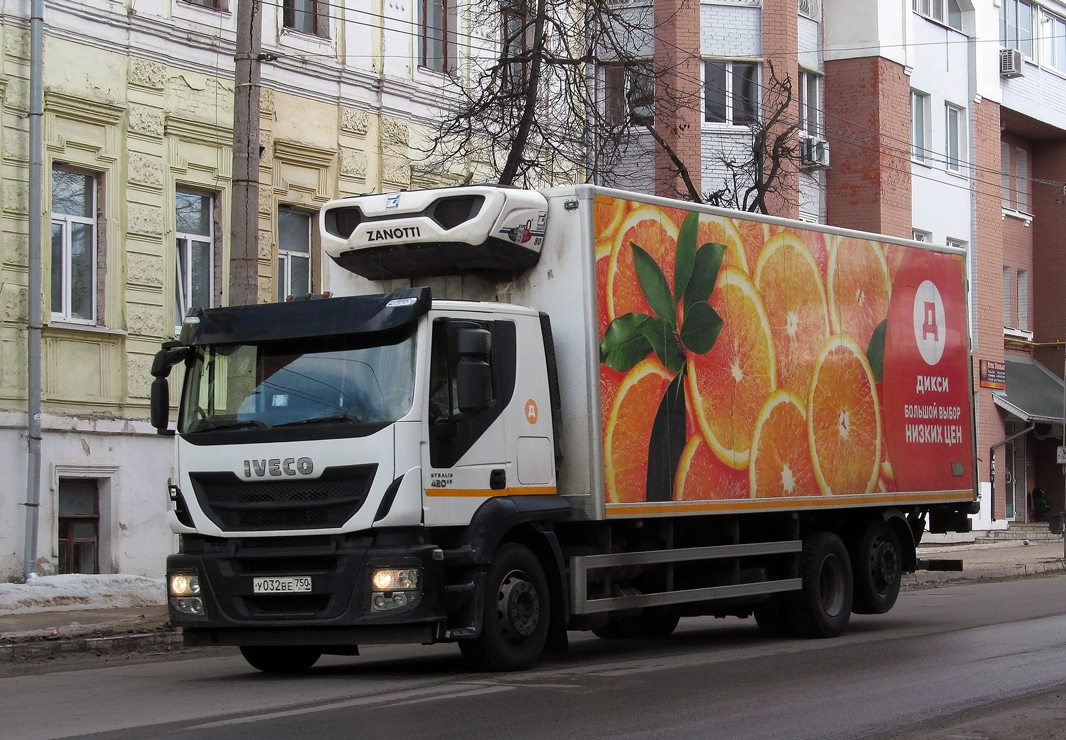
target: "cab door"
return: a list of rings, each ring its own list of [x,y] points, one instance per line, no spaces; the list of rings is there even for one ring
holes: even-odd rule
[[[514,444],[508,444],[508,408],[514,395],[516,360],[516,330],[513,321],[482,318],[437,317],[432,320],[427,426],[422,452],[425,524],[429,526],[468,525],[474,512],[489,497],[505,494],[514,474],[513,461],[508,459],[508,450],[513,450]],[[488,354],[490,386],[487,406],[476,411],[460,411],[458,399],[459,334],[464,329],[485,330],[492,341]]]

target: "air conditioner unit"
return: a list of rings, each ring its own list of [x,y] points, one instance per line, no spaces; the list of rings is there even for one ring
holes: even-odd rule
[[[1023,55],[1021,51],[1017,49],[1012,49],[1004,48],[1000,50],[1000,75],[1004,78],[1015,78],[1023,75]]]
[[[823,139],[811,137],[802,139],[800,143],[801,147],[801,165],[806,168],[812,169],[817,168],[825,168],[829,167],[830,161],[829,142]]]

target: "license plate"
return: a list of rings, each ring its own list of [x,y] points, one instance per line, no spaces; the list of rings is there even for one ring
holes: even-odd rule
[[[290,577],[257,577],[253,579],[253,593],[306,593],[312,591],[312,581],[310,576],[294,576]]]

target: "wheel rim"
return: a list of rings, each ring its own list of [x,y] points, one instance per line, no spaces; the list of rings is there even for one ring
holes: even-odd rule
[[[890,589],[896,581],[899,568],[898,554],[892,544],[886,538],[879,537],[874,541],[871,551],[871,558],[870,567],[874,584],[878,592],[884,593]]]
[[[842,610],[845,599],[844,566],[836,555],[830,555],[823,562],[819,578],[819,589],[820,601],[823,611],[831,617],[837,616]]]
[[[510,642],[518,642],[529,636],[536,630],[540,616],[540,600],[536,589],[522,571],[511,571],[502,580],[497,599],[497,614],[503,636]]]

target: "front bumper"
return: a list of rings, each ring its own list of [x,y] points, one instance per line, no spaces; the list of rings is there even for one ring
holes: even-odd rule
[[[186,645],[310,645],[333,646],[402,642],[431,643],[445,634],[446,609],[443,600],[443,567],[441,550],[433,545],[367,536],[338,535],[293,537],[258,537],[224,540],[185,536],[181,553],[167,559],[168,584],[173,573],[198,574],[204,614],[195,616],[178,610],[170,598],[170,623],[183,629]],[[371,609],[371,571],[380,567],[420,568],[419,594],[404,607],[376,612]],[[293,576],[311,577],[310,593],[255,594],[252,581],[257,577],[283,578]]]

